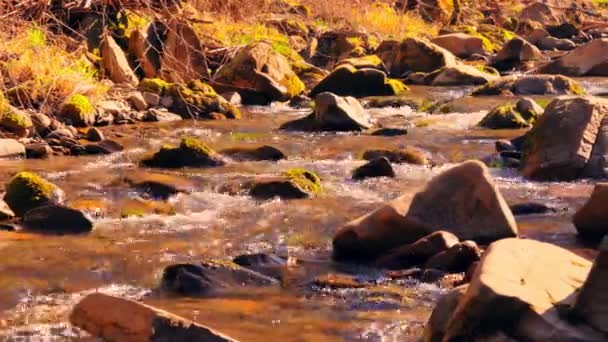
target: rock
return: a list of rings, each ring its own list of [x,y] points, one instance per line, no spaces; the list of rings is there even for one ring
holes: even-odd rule
[[[559,74],[571,76],[608,76],[608,57],[606,57],[608,53],[608,39],[596,39],[578,47],[567,54],[548,64],[539,68],[538,72],[549,74]]]
[[[167,32],[167,28],[164,24],[157,20],[153,20],[146,29],[134,29],[129,38],[128,49],[130,56],[134,58],[136,64],[135,69],[141,71],[146,78],[154,78],[158,76],[161,65],[160,57],[160,53],[163,49],[161,39],[161,37],[166,37]]]
[[[163,110],[152,108],[151,109],[147,111],[145,118],[144,116],[144,121],[155,122],[180,121],[182,118],[179,114],[172,113],[166,110],[167,109]]]
[[[275,286],[279,284],[277,280],[240,266],[230,261],[205,260],[196,264],[181,264],[171,265],[165,268],[162,278],[160,287],[164,291],[174,294],[184,296],[205,296],[219,292],[227,289],[245,286]]]
[[[382,177],[395,177],[395,173],[393,169],[389,160],[385,157],[379,157],[381,158],[374,159],[363,165],[355,169],[352,176],[353,180],[362,180],[367,178]]]
[[[13,133],[19,137],[25,137],[30,136],[34,129],[34,127],[29,115],[22,111],[14,108],[11,108],[6,111],[0,114],[0,127],[1,127]]]
[[[4,221],[5,220],[9,220],[14,218],[15,217],[15,213],[13,211],[4,200],[0,200],[0,220]]]
[[[250,194],[253,198],[265,200],[277,197],[284,199],[299,199],[312,197],[322,193],[323,189],[319,177],[313,172],[303,169],[291,169],[276,177],[268,177],[257,179],[250,190]]]
[[[430,269],[436,269],[448,272],[464,272],[475,262],[479,260],[481,256],[481,251],[474,241],[463,241],[454,245],[447,250],[442,251],[429,258],[425,264],[425,268]]]
[[[42,159],[47,158],[51,156],[53,152],[52,148],[46,143],[35,143],[31,144],[25,145],[26,153],[26,158],[31,159]]]
[[[453,66],[440,68],[440,69],[427,75],[423,79],[424,83],[434,86],[446,86],[469,85],[482,85],[499,78],[499,76],[481,70],[473,66],[462,64],[458,64]]]
[[[320,82],[330,74],[330,72],[303,61],[292,61],[291,64],[292,69],[305,85],[305,89],[312,89]]]
[[[0,158],[5,158],[26,157],[26,151],[25,146],[14,139],[0,139]]]
[[[202,142],[194,138],[183,138],[178,147],[164,146],[156,153],[151,157],[142,161],[142,165],[149,167],[171,168],[192,167],[211,167],[224,165],[224,162],[219,154]]]
[[[487,169],[480,161],[467,161],[444,172],[430,181],[425,188],[412,198],[406,195],[389,202],[370,214],[366,215],[347,224],[338,231],[333,240],[334,257],[339,260],[359,260],[374,259],[392,249],[415,241],[433,232],[442,230],[452,233],[462,240],[472,240],[482,244],[509,237],[517,236],[517,227],[513,216],[498,189],[491,178]]]
[[[516,104],[516,110],[525,118],[538,118],[545,111],[542,107],[532,99],[527,97],[523,97]]]
[[[372,136],[382,136],[389,137],[402,136],[407,135],[408,131],[404,128],[380,128],[371,133]]]
[[[431,42],[449,51],[456,56],[460,58],[467,58],[474,54],[485,55],[488,53],[484,48],[482,39],[478,37],[463,33],[452,33],[450,34],[446,34],[433,38]]]
[[[375,263],[377,267],[393,269],[405,269],[425,262],[430,258],[437,254],[448,250],[459,242],[458,238],[454,234],[443,231],[437,231],[426,236],[412,243],[401,246],[389,252],[388,254],[377,259]]]
[[[142,96],[146,105],[146,109],[148,107],[156,107],[160,105],[161,97],[157,94],[152,93],[148,92],[144,92]]]
[[[357,70],[366,69],[375,69],[383,72],[387,71],[382,60],[376,55],[367,55],[369,56],[357,57],[349,58],[341,60],[336,66],[336,68],[347,65],[352,67]]]
[[[445,332],[429,331],[433,328],[428,326],[424,336],[436,336],[437,340],[450,341],[462,339],[477,340],[503,334],[518,340],[531,341],[545,341],[557,338],[561,341],[601,341],[605,339],[582,325],[570,325],[559,317],[560,307],[569,305],[575,294],[581,287],[591,268],[588,261],[566,250],[556,246],[531,240],[513,239],[504,239],[489,246],[477,267],[466,292],[461,297],[448,322]]]
[[[30,172],[20,172],[14,176],[6,186],[6,192],[4,196],[4,200],[15,213],[18,216],[22,216],[30,210],[40,206],[54,204],[59,204],[63,203],[65,196],[63,190],[39,176]]]
[[[573,312],[577,318],[581,318],[592,327],[605,334],[608,334],[608,297],[605,291],[606,287],[606,280],[608,276],[608,238],[604,238],[599,247],[599,252],[596,257],[590,272],[577,297],[576,302],[573,308]]]
[[[288,104],[291,107],[296,109],[311,108],[313,107],[313,100],[307,96],[303,95],[298,95],[292,98],[291,98]]]
[[[579,209],[574,216],[573,221],[579,235],[584,238],[596,242],[600,242],[605,235],[608,234],[608,183],[597,183],[591,196],[582,208]]]
[[[264,267],[283,266],[287,265],[287,260],[276,255],[273,254],[258,253],[254,254],[250,254],[240,255],[234,258],[233,261],[237,265],[249,268],[256,267]]]
[[[84,147],[86,153],[93,155],[103,155],[115,153],[119,152],[124,150],[124,146],[121,144],[113,140],[106,139],[99,142],[86,144]]]
[[[505,140],[497,140],[495,143],[496,150],[497,152],[510,151],[517,151],[518,149],[511,141]]]
[[[95,123],[96,111],[88,97],[78,94],[72,96],[64,102],[60,110],[60,117],[69,124],[81,127],[85,127],[93,125]]]
[[[73,209],[62,205],[45,205],[37,207],[26,212],[23,218],[23,228],[28,231],[56,234],[76,234],[89,232],[93,229],[93,224],[89,217],[88,217],[78,210]]]
[[[515,204],[510,206],[511,211],[515,216],[519,216],[539,214],[543,214],[549,212],[553,212],[556,210],[552,208],[540,203],[529,202],[525,203],[521,203]]]
[[[429,22],[447,24],[451,19],[454,15],[454,12],[459,9],[454,5],[460,4],[458,1],[450,0],[419,0],[419,10],[421,15],[425,20]]]
[[[450,320],[459,303],[462,299],[468,288],[468,284],[458,286],[439,298],[426,325],[425,326],[423,340],[425,342],[441,342],[444,335],[445,334]]]
[[[70,323],[86,331],[93,336],[109,342],[128,341],[166,341],[173,340],[186,341],[235,342],[235,340],[199,324],[156,308],[129,300],[98,293],[92,293],[84,298],[75,306],[70,315]]]
[[[282,55],[274,51],[272,45],[266,41],[260,41],[242,48],[230,62],[219,69],[214,77],[214,82],[235,87],[238,89],[246,89],[256,93],[268,102],[277,101],[285,101],[292,97],[300,94],[305,90],[305,86],[291,68],[287,59]]]
[[[521,76],[510,76],[502,77],[476,89],[472,93],[473,96],[493,95],[582,95],[586,92],[579,83],[567,77],[559,75],[525,75]]]
[[[133,92],[128,95],[128,99],[131,104],[135,110],[142,111],[146,110],[148,106],[148,104],[146,100],[144,95],[140,92]],[[158,97],[158,95],[152,94],[154,95]]]
[[[501,70],[505,70],[520,65],[520,63],[532,61],[538,61],[544,59],[541,51],[535,46],[521,38],[514,38],[506,43],[503,47],[495,56],[492,60],[492,66]]]
[[[358,70],[354,67],[349,65],[344,65],[337,68],[314,87],[309,94],[312,96],[316,96],[324,92],[330,92],[342,96],[352,96],[356,97],[375,96],[390,96],[397,95],[406,91],[407,87],[398,80],[388,79],[383,71],[372,69],[362,69]]]
[[[362,158],[369,161],[379,158],[385,157],[392,163],[400,164],[404,163],[420,165],[425,165],[429,163],[429,161],[422,151],[416,149],[411,147],[409,147],[399,150],[369,150],[364,152]]]
[[[526,177],[537,180],[573,180],[581,175],[592,154],[592,149],[599,131],[602,120],[608,112],[608,102],[600,98],[586,97],[560,97],[550,103],[543,114],[528,134],[524,147],[522,163],[523,163],[522,174]]]
[[[540,28],[534,30],[526,36],[526,40],[535,45],[541,50],[561,50],[565,51],[574,49],[578,46],[574,42],[569,39],[561,39],[553,37],[545,30]]]
[[[154,198],[166,199],[178,193],[190,193],[195,191],[195,184],[187,179],[172,175],[167,174],[153,173],[142,171],[135,171],[128,174],[121,178],[121,182],[125,183],[136,190],[144,192]]]
[[[163,79],[173,82],[179,82],[186,83],[193,80],[208,79],[209,75],[207,67],[206,59],[204,55],[202,44],[193,27],[189,25],[187,21],[180,20],[176,18],[171,20],[167,26],[167,34],[162,51],[161,66],[160,73]]]
[[[66,128],[59,128],[49,133],[49,134],[44,138],[48,140],[53,139],[70,138],[74,138],[74,135],[71,130],[70,130]]]
[[[317,51],[311,60],[314,65],[320,67],[327,69],[332,70],[340,60],[353,57],[360,57],[368,55],[372,48],[368,35],[362,33],[350,31],[329,31],[322,34],[318,39]]]
[[[130,67],[126,56],[111,35],[105,34],[102,39],[100,48],[101,62],[104,71],[113,82],[119,84],[126,84],[137,85],[138,80],[132,69]]]
[[[479,127],[491,129],[513,129],[530,127],[537,119],[538,115],[535,111],[531,110],[520,112],[517,105],[506,103],[508,104],[501,105],[491,110],[478,124]],[[522,109],[527,109],[523,106],[522,104]]]
[[[554,24],[561,22],[566,19],[558,13],[557,14],[549,4],[536,1],[523,8],[519,15],[518,19],[522,21],[526,20],[533,21],[543,24],[543,25]]]
[[[33,124],[35,133],[41,136],[45,136],[49,131],[51,126],[52,121],[51,120],[47,115],[40,113],[35,113],[30,116],[30,118]]]
[[[241,105],[242,101],[242,98],[238,92],[233,91],[231,92],[222,93],[221,96],[227,101],[231,104],[236,105]]]
[[[285,154],[277,148],[270,146],[267,145],[254,148],[235,148],[227,149],[220,151],[220,154],[228,156],[233,160],[244,161],[262,161],[266,160],[271,161],[276,161],[281,160],[286,158]]]
[[[105,138],[103,133],[100,129],[93,127],[88,129],[86,135],[86,139],[93,142],[99,142],[104,140]]]
[[[165,93],[173,97],[172,104],[169,109],[173,112],[179,114],[185,119],[195,118],[216,119],[219,115],[225,118],[236,119],[242,118],[240,110],[220,96],[215,91],[211,86],[200,81],[194,80],[185,85],[179,84],[171,84]]]
[[[429,73],[444,67],[451,67],[456,65],[456,59],[454,55],[447,50],[442,48],[437,45],[427,41],[411,38],[407,38],[397,48],[394,61],[385,62],[385,64],[391,65],[390,75],[394,77],[400,77],[405,74],[413,72],[422,72]]]

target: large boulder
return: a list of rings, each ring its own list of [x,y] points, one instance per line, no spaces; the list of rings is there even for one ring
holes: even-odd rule
[[[574,50],[577,46],[572,40],[568,39],[561,39],[553,37],[545,30],[540,28],[536,28],[525,37],[527,41],[536,46],[541,50]]]
[[[545,2],[536,1],[523,8],[517,18],[522,21],[527,20],[540,23],[544,25],[558,24],[562,22],[565,18],[556,9]]]
[[[573,221],[579,235],[586,239],[598,242],[608,233],[608,183],[597,183],[591,196],[582,208],[579,209],[574,216]]]
[[[538,48],[522,38],[517,37],[507,42],[497,53],[492,60],[492,66],[501,69],[508,69],[519,66],[523,63],[533,61],[538,61],[543,59],[544,57],[542,53]]]
[[[470,85],[483,85],[499,78],[498,75],[487,72],[476,67],[464,64],[458,64],[450,67],[443,67],[436,71],[431,73],[424,77],[424,82],[433,86],[447,86]]]
[[[64,192],[54,184],[46,180],[34,173],[28,172],[20,172],[12,178],[6,186],[6,192],[4,196],[4,200],[14,212],[18,216],[22,216],[30,210],[41,206],[55,204],[61,204],[65,198]]]
[[[293,71],[287,58],[274,50],[271,43],[265,41],[261,41],[249,45],[242,48],[230,62],[219,69],[214,77],[216,83],[232,86],[237,89],[243,89],[254,93],[267,102],[278,101],[284,101],[303,92],[305,88],[304,84]],[[245,102],[246,98],[244,95],[243,99]]]
[[[14,139],[0,139],[0,158],[8,158],[21,157],[25,157],[26,153],[25,146],[16,140]]]
[[[522,162],[522,172],[525,177],[540,180],[572,180],[581,176],[589,160],[600,129],[603,118],[608,114],[608,101],[599,98],[589,97],[560,97],[550,103],[543,114],[528,134],[524,146]]]
[[[423,190],[417,193],[412,199],[406,195],[389,202],[372,213],[350,222],[336,233],[333,242],[335,259],[366,260],[373,259],[397,247],[411,243],[433,232],[443,230],[452,233],[462,240],[472,240],[482,243],[487,243],[503,238],[517,236],[517,227],[513,216],[485,166],[479,161],[467,161],[444,172],[430,181]]]
[[[480,37],[478,37],[464,33],[451,33],[439,36],[432,39],[431,42],[449,51],[456,56],[460,58],[467,58],[474,54],[485,55],[488,53],[484,48],[483,41]]]
[[[59,114],[60,119],[68,124],[70,124],[79,127],[85,127],[93,125],[96,119],[96,110],[88,97],[81,94],[74,94],[65,100],[60,109]]]
[[[127,57],[115,40],[109,35],[105,35],[102,40],[100,48],[101,62],[104,71],[107,75],[114,83],[136,85],[138,80],[135,74],[129,65]]]
[[[80,211],[75,209],[60,205],[45,205],[33,209],[26,212],[23,218],[23,228],[28,231],[43,233],[58,234],[76,234],[90,232],[93,228],[93,223],[90,218]]]
[[[559,75],[525,75],[521,76],[508,76],[499,78],[475,89],[472,93],[473,96],[496,95],[584,95],[585,91],[578,82],[567,77]]]
[[[543,113],[543,109],[533,100],[528,98],[523,98],[515,104],[509,103],[498,106],[491,110],[478,124],[480,127],[492,129],[513,129],[530,127],[538,118]]]
[[[178,83],[169,85],[165,92],[158,95],[167,95],[173,100],[170,109],[173,113],[177,113],[183,118],[187,119],[192,118],[217,119],[227,118],[230,119],[240,119],[242,114],[238,108],[216,93],[212,87],[198,80],[194,80],[184,84]],[[143,80],[142,82],[147,81],[151,80]]]
[[[161,66],[161,53],[163,49],[161,38],[166,36],[167,32],[167,28],[162,22],[155,20],[149,24],[146,29],[137,29],[132,32],[129,38],[129,43],[128,47],[129,55],[135,60],[135,69],[140,71],[145,78],[154,78],[158,77]]]
[[[129,342],[142,341],[198,341],[221,342],[234,342],[235,340],[197,323],[156,308],[130,300],[111,296],[100,293],[94,293],[87,296],[76,305],[70,315],[70,321],[73,325],[82,329],[93,336],[109,342],[125,341]]]
[[[372,127],[371,117],[356,98],[350,97],[341,97],[328,92],[324,92],[317,95],[315,99],[315,105],[314,112],[306,117],[285,123],[281,128],[289,130],[318,131],[360,131]]]
[[[601,123],[590,157],[583,172],[583,177],[598,178],[608,178],[608,116],[604,116]]]
[[[378,258],[375,262],[376,266],[384,268],[398,268],[405,269],[412,266],[426,262],[430,258],[438,254],[448,250],[455,245],[459,243],[459,239],[454,234],[443,231],[437,231],[426,236],[410,244],[401,246]]]
[[[194,29],[186,21],[178,19],[173,19],[167,26],[167,34],[162,52],[161,67],[160,73],[164,79],[174,82],[187,82],[209,77],[209,73],[201,42]]]
[[[599,252],[595,260],[588,276],[578,295],[573,311],[577,318],[581,318],[592,327],[608,336],[608,293],[606,293],[606,287],[608,283],[608,238],[604,238],[599,248]]]
[[[384,61],[386,66],[391,65],[390,74],[394,77],[400,77],[406,74],[414,72],[423,72],[427,73],[432,72],[443,67],[451,67],[456,65],[456,59],[454,55],[447,50],[437,45],[425,40],[408,38],[398,45],[394,54],[394,60],[390,61]]]
[[[317,84],[311,91],[310,95],[315,96],[324,92],[330,92],[342,96],[352,96],[356,97],[375,96],[389,96],[401,94],[407,89],[405,85],[398,80],[388,79],[384,72],[376,69],[366,68],[358,70],[357,68],[349,64],[344,64],[337,68],[331,73]]]
[[[562,57],[540,68],[539,72],[550,74],[559,74],[571,76],[608,76],[608,39],[595,39],[571,51]]]
[[[602,341],[606,338],[582,324],[572,325],[560,317],[563,309],[573,304],[573,299],[576,293],[582,286],[591,268],[591,263],[571,252],[553,245],[532,240],[514,239],[505,239],[491,244],[476,268],[469,285],[464,294],[452,293],[451,300],[443,301],[438,313],[431,316],[435,318],[430,323],[425,331],[426,341],[489,340],[493,338],[509,336],[517,340],[530,341],[545,341],[549,340],[570,341]],[[446,321],[445,315],[450,312],[452,316]]]

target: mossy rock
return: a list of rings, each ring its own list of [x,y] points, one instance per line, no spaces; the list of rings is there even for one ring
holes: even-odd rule
[[[384,157],[388,159],[391,163],[403,163],[421,165],[427,165],[429,161],[425,154],[421,151],[412,147],[408,147],[403,149],[397,150],[370,150],[363,152],[362,159],[370,161],[380,158]]]
[[[286,171],[277,177],[273,177],[263,178],[256,180],[250,190],[250,195],[255,198],[260,199],[271,199],[277,197],[284,199],[301,199],[315,196],[323,192],[323,189],[319,178],[314,172],[299,168],[295,168]]]
[[[4,197],[5,201],[17,216],[22,216],[28,211],[40,206],[52,204],[61,204],[64,200],[64,192],[57,186],[34,173],[28,172],[20,172],[12,178],[6,187],[6,193]]]
[[[186,85],[178,84],[172,84],[165,92],[173,98],[173,104],[171,110],[184,118],[193,118],[214,119],[220,117],[217,114],[230,119],[240,119],[242,115],[238,108],[217,94],[211,86],[195,79]]]
[[[311,64],[307,63],[302,60],[299,60],[291,62],[291,66],[293,70],[300,79],[305,85],[307,89],[312,89],[328,75],[329,75],[329,72],[323,69],[317,67]]]
[[[33,123],[29,116],[25,113],[21,111],[14,109],[8,109],[0,114],[0,126],[12,132],[21,137],[28,136],[33,129]]]
[[[512,95],[584,95],[585,91],[579,82],[570,78],[560,75],[531,74],[533,75],[511,76],[501,77],[475,89],[471,95],[475,96]]]
[[[94,124],[96,111],[89,98],[80,94],[75,94],[68,99],[62,106],[60,112],[60,116],[67,121],[75,126],[84,127],[90,126]]]
[[[352,66],[357,69],[369,68],[376,69],[383,71],[387,71],[383,61],[376,55],[368,55],[366,56],[349,58],[342,60],[338,63],[338,66],[343,65],[348,65]]]
[[[486,115],[478,124],[479,127],[494,129],[513,129],[530,127],[531,123],[524,119],[520,113],[516,109],[514,104],[505,104],[495,108]]]
[[[3,92],[1,90],[0,92],[0,114],[2,114],[9,110],[10,109],[10,105]]]
[[[150,167],[167,168],[196,167],[207,167],[222,166],[224,162],[219,154],[212,149],[203,142],[195,138],[188,137],[182,139],[179,147],[164,146],[151,157],[142,161],[142,165]]]
[[[505,43],[516,37],[515,33],[506,29],[494,25],[484,24],[478,25],[480,26],[461,25],[450,27],[455,32],[462,32],[477,37],[481,39],[485,50],[493,53],[499,51]]]
[[[145,78],[140,81],[139,85],[139,89],[144,92],[147,92],[159,95],[159,96],[163,96],[172,84],[161,79],[157,78],[149,79],[151,78]]]
[[[324,92],[330,92],[337,95],[342,96],[364,97],[371,96],[393,96],[401,94],[408,90],[408,87],[399,80],[387,78],[385,73],[376,69],[364,69],[358,70],[350,65],[346,64],[337,68],[311,90],[310,96],[315,96]]]

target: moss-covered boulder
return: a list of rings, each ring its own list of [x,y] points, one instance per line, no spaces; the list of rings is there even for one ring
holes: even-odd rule
[[[473,66],[462,64],[458,64],[450,67],[444,67],[436,71],[424,76],[423,81],[424,83],[435,86],[446,86],[469,85],[483,85],[500,77],[494,74]]]
[[[0,127],[1,127],[15,134],[20,137],[25,137],[31,134],[34,128],[33,123],[29,115],[22,111],[9,107],[7,110],[3,111],[0,110]]]
[[[559,75],[544,75],[539,75],[508,76],[499,78],[490,82],[485,85],[475,89],[472,93],[473,96],[495,95],[584,95],[585,92],[580,83],[570,78]]]
[[[523,69],[527,68],[526,63],[531,62],[539,61],[545,58],[542,53],[538,48],[522,38],[517,37],[507,42],[496,54],[492,59],[492,66],[500,70],[506,70],[515,68],[518,69]]]
[[[318,39],[318,44],[316,53],[312,58],[312,63],[317,66],[331,70],[336,66],[338,62],[346,58],[361,57],[368,55],[373,51],[374,45],[370,38],[367,34],[355,31],[341,30],[324,32]]]
[[[314,172],[305,169],[295,168],[283,172],[280,176],[261,178],[256,180],[250,191],[251,196],[258,199],[270,199],[276,197],[284,199],[297,199],[313,197],[322,193],[323,189],[320,179]]]
[[[193,80],[186,85],[180,84],[171,84],[165,93],[173,99],[173,103],[170,109],[173,112],[178,114],[184,118],[222,119],[220,118],[237,119],[241,119],[241,113],[238,108],[216,93],[212,87],[198,80]]]
[[[85,127],[93,125],[95,123],[96,111],[90,100],[86,95],[76,94],[68,98],[63,104],[60,110],[59,117],[64,121],[69,124],[80,127]]]
[[[350,65],[346,64],[337,68],[312,89],[310,95],[315,96],[324,92],[330,92],[342,96],[366,97],[367,96],[392,96],[401,94],[409,89],[400,81],[387,78],[385,73],[376,69],[364,69],[358,70]]]
[[[260,41],[241,48],[235,57],[228,63],[219,69],[214,77],[215,83],[233,87],[237,92],[239,89],[255,93],[267,102],[278,101],[285,101],[292,97],[301,94],[305,89],[305,85],[293,71],[287,58],[275,51],[272,43],[265,41]],[[247,99],[244,95],[242,100],[246,101]]]
[[[293,70],[298,76],[305,85],[306,89],[312,89],[326,77],[330,74],[328,71],[315,66],[306,62],[302,60],[298,60],[296,61],[292,61],[291,65]]]
[[[175,82],[186,82],[209,77],[209,73],[202,43],[193,26],[187,20],[171,20],[168,25],[166,38],[163,45],[160,74],[165,79]]]
[[[388,159],[392,163],[405,163],[410,164],[425,165],[429,163],[428,159],[424,152],[416,148],[412,147],[406,147],[406,148],[394,150],[388,150],[380,149],[368,150],[363,153],[362,158],[363,159],[370,161],[383,157]]]
[[[487,55],[488,53],[485,49],[483,41],[480,37],[464,33],[449,33],[433,38],[431,42],[449,51],[459,58],[467,58],[473,55]]]
[[[339,62],[337,66],[345,65],[349,65],[353,67],[358,70],[361,69],[377,69],[383,71],[387,71],[383,61],[379,56],[375,55],[368,55],[368,56],[348,58],[343,60]]]
[[[147,92],[155,94],[160,96],[164,96],[172,84],[162,79],[158,78],[145,78],[140,81],[138,88],[143,92]]]
[[[212,149],[203,142],[195,138],[188,137],[182,139],[179,147],[168,146],[164,146],[151,157],[142,161],[142,165],[150,167],[167,168],[196,167],[207,167],[222,166],[224,162],[219,154]]]
[[[60,188],[34,173],[28,172],[20,172],[12,178],[6,186],[6,193],[3,199],[15,213],[18,216],[22,216],[28,211],[40,206],[52,204],[61,204],[64,200],[64,193]]]
[[[492,109],[478,124],[478,126],[491,129],[512,129],[529,127],[532,123],[523,117],[516,109],[515,104],[505,104]]]
[[[450,26],[450,32],[461,32],[481,39],[485,50],[491,53],[496,52],[502,48],[505,43],[515,38],[517,36],[513,32],[496,25],[486,24],[482,24],[477,26],[465,25]]]

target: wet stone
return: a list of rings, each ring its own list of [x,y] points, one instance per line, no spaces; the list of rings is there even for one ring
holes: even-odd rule
[[[23,222],[23,228],[28,231],[55,234],[76,234],[90,232],[93,228],[93,222],[85,215],[79,211],[65,206],[57,205],[48,205],[35,208],[29,211],[24,215]]]
[[[362,180],[367,178],[382,177],[395,177],[395,173],[393,169],[389,160],[385,157],[381,157],[372,160],[354,170],[352,176],[353,180]]]
[[[266,146],[262,146],[253,148],[233,148],[222,150],[221,149],[220,154],[227,156],[234,160],[241,161],[277,161],[282,159],[286,159],[285,154],[280,150],[272,146],[264,145]]]
[[[87,154],[91,154],[95,155],[99,154],[103,155],[104,154],[110,154],[122,151],[124,150],[124,146],[117,142],[112,140],[104,140],[97,143],[91,143],[84,146],[85,151]]]

